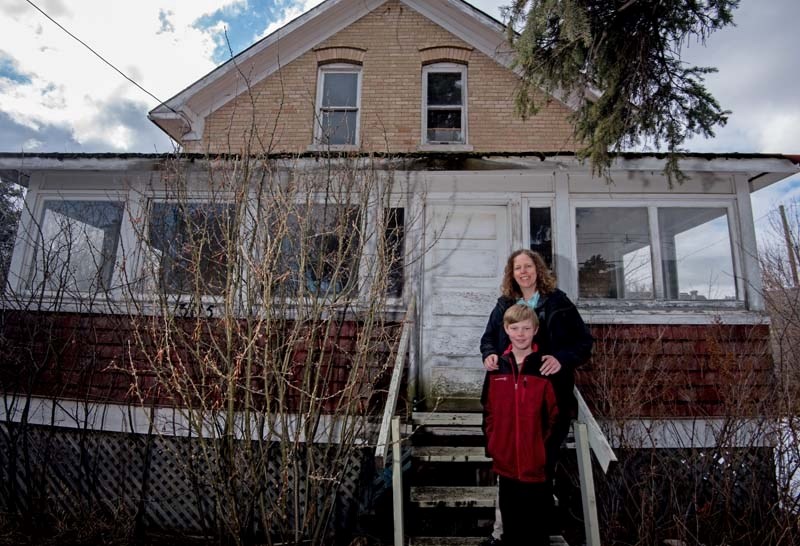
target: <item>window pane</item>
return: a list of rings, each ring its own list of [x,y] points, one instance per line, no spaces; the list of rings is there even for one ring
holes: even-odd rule
[[[652,267],[647,208],[610,207],[606,208],[576,208],[577,253],[579,272],[579,297],[590,298],[649,299],[653,297]]]
[[[32,275],[35,287],[43,286],[49,290],[76,290],[82,292],[92,292],[110,288],[118,248],[120,228],[124,207],[121,202],[99,201],[45,201],[41,224],[42,246],[38,249],[34,259]]]
[[[296,296],[300,287],[317,296],[331,296],[352,290],[356,287],[358,260],[360,252],[360,216],[358,207],[331,205],[314,205],[310,207],[299,206],[288,216],[286,232],[281,241],[281,270],[287,273],[281,280],[282,285],[275,288],[286,296]]]
[[[736,300],[737,294],[733,266],[730,235],[726,208],[659,208],[658,215],[666,299],[697,300]]]
[[[456,110],[428,110],[427,139],[430,142],[463,142],[463,138],[461,128],[461,109]]]
[[[386,254],[389,265],[387,294],[399,297],[402,293],[404,278],[404,208],[391,208],[385,210],[385,234]]]
[[[356,133],[357,111],[322,111],[322,142],[326,144],[335,145],[342,145],[355,144]]]
[[[229,205],[202,203],[181,204],[160,202],[153,204],[150,215],[149,232],[149,242],[158,259],[160,288],[169,293],[198,293],[202,295],[218,295],[223,293],[227,279],[228,249],[235,231],[233,227],[233,207]]]
[[[530,224],[529,228],[530,232],[530,249],[538,253],[542,256],[549,268],[553,269],[552,250],[552,240],[551,211],[549,207],[541,208],[530,208]]]
[[[461,73],[452,73],[428,72],[428,82],[427,97],[428,105],[451,106],[463,104],[462,99],[463,82]]]
[[[353,108],[357,107],[357,99],[358,73],[353,73],[323,72],[323,88],[322,107],[349,107]]]

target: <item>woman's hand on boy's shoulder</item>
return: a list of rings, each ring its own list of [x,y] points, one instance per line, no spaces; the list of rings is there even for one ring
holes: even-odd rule
[[[498,369],[498,354],[491,354],[486,357],[483,362],[484,367],[488,371],[494,371]]]
[[[542,358],[542,365],[539,371],[544,376],[552,375],[558,373],[562,369],[562,365],[556,357],[552,355],[543,355]]]

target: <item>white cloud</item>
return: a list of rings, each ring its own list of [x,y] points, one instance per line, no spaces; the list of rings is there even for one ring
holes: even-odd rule
[[[760,138],[759,148],[766,152],[800,152],[800,107],[796,107],[793,111],[775,112],[764,117],[759,128]]]
[[[77,142],[104,140],[114,149],[125,149],[134,140],[129,128],[98,123],[102,107],[117,101],[133,101],[142,105],[142,116],[158,102],[130,83],[31,7],[20,8],[21,1],[0,0],[0,26],[3,30],[0,48],[13,58],[15,65],[30,78],[30,82],[0,81],[0,109],[18,124],[33,128],[50,125],[70,127]],[[175,0],[141,0],[137,2],[109,2],[102,0],[86,0],[66,6],[59,0],[41,2],[41,7],[66,28],[163,101],[214,68],[212,54],[221,25],[200,29],[192,26],[199,17],[227,7],[242,7],[246,0],[194,0],[190,2]],[[163,32],[165,15],[171,31]]]
[[[33,151],[38,149],[44,143],[36,139],[32,138],[25,141],[22,145],[23,151]]]
[[[776,210],[780,204],[786,204],[792,201],[800,201],[800,174],[782,180],[752,194],[751,198],[753,210],[753,215],[757,226],[765,222],[770,212]]]
[[[502,20],[501,18],[500,7],[510,4],[510,1],[506,0],[501,1],[491,0],[467,0],[475,7],[498,20]]]

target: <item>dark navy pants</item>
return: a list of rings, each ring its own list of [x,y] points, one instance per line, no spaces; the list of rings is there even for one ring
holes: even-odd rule
[[[499,501],[503,524],[503,534],[502,538],[503,546],[549,546],[549,525],[552,514],[552,508],[553,500],[551,482],[533,483],[522,482],[499,476]]]

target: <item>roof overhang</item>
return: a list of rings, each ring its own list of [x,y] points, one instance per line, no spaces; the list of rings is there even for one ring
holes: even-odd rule
[[[118,172],[133,171],[153,171],[160,170],[165,160],[177,157],[171,154],[99,153],[74,154],[68,153],[47,153],[37,154],[0,152],[0,179],[27,187],[29,179],[33,174],[41,172],[68,171]]]
[[[796,156],[789,156],[778,154],[758,154],[736,153],[718,154],[710,153],[700,154],[683,154],[679,162],[679,168],[686,173],[697,172],[709,172],[739,174],[747,176],[749,188],[751,193],[796,174],[800,173],[800,162]],[[626,170],[648,170],[663,169],[666,161],[666,156],[662,154],[622,154],[615,160],[613,168],[622,168]]]
[[[226,156],[212,157],[201,154],[117,154],[113,153],[79,154],[45,153],[41,154],[0,153],[0,178],[25,186],[32,173],[48,171],[104,171],[109,172],[161,170],[167,160],[178,160],[201,165],[208,160],[225,160]],[[589,164],[580,160],[572,152],[548,152],[510,153],[497,152],[493,153],[430,153],[392,154],[381,156],[387,168],[402,171],[441,170],[448,171],[557,170],[586,173],[590,168]],[[800,172],[800,156],[793,155],[732,153],[728,154],[701,153],[684,155],[679,163],[681,170],[691,177],[691,173],[715,173],[747,176],[751,193]],[[662,172],[666,163],[665,154],[628,153],[618,155],[613,162],[611,172]],[[320,166],[321,153],[311,153],[298,156],[276,154],[269,159],[285,160],[287,168],[314,168]],[[674,188],[680,192],[680,185]]]

